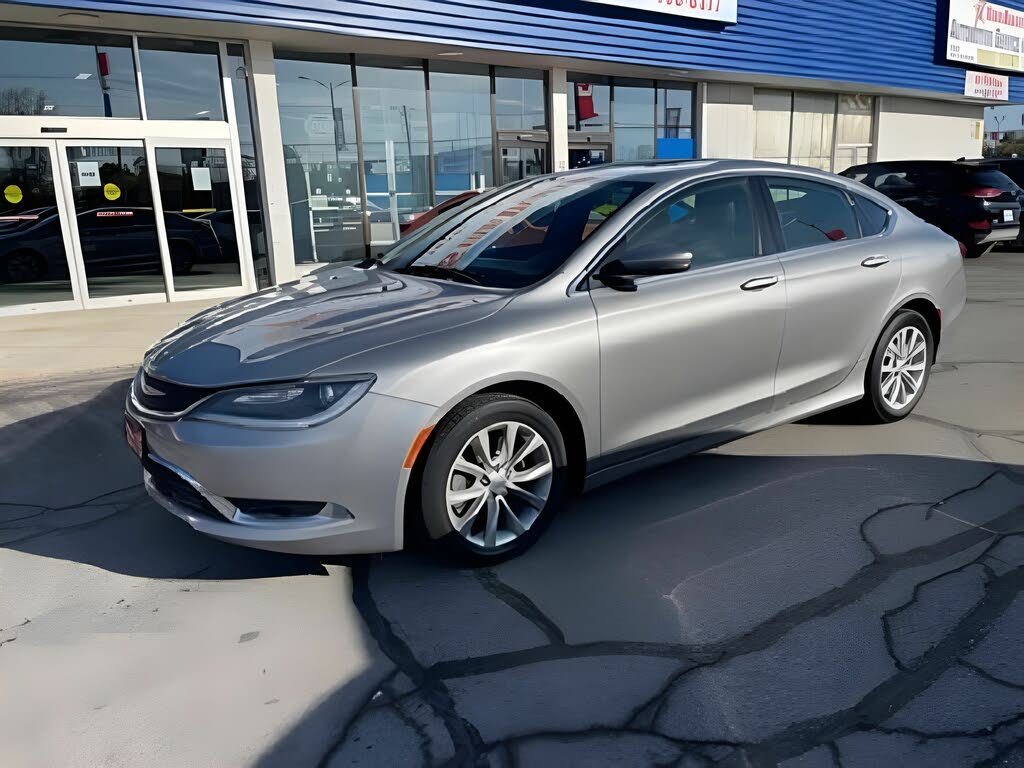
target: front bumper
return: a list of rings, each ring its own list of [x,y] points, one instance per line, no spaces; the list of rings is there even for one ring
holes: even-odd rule
[[[414,440],[434,415],[435,407],[370,392],[342,416],[317,426],[300,430],[261,430],[194,420],[164,421],[143,416],[128,401],[127,412],[144,426],[147,455],[146,486],[153,499],[202,533],[236,544],[282,552],[323,555],[392,551],[402,548],[405,489],[409,472],[402,464]],[[230,499],[289,500],[320,500],[325,504],[317,515],[297,517],[256,516],[243,513]],[[195,499],[168,491],[168,484],[156,481],[155,472],[172,472],[173,480],[195,492]]]

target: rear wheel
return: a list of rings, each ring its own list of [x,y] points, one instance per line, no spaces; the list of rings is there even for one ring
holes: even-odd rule
[[[494,563],[519,554],[535,542],[567,496],[566,455],[564,441],[556,422],[533,402],[506,394],[490,394],[471,397],[441,423],[423,470],[421,505],[428,535],[460,561],[479,564]]]
[[[867,373],[865,396],[860,405],[864,416],[870,421],[884,423],[899,421],[911,413],[924,393],[934,359],[934,342],[930,328],[923,316],[913,310],[901,310],[887,325],[876,344]]]
[[[32,282],[40,279],[45,276],[47,269],[46,262],[42,255],[32,250],[24,249],[9,253],[3,263],[3,270],[5,282],[14,283]]]

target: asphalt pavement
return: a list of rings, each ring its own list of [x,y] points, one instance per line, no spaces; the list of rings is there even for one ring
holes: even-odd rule
[[[322,560],[250,551],[206,539],[146,499],[135,459],[123,444],[120,408],[130,371],[124,368],[0,386],[0,764],[7,766],[647,766],[1023,766],[1024,751],[1024,253],[997,253],[968,263],[969,305],[944,347],[916,415],[896,426],[851,426],[830,415],[770,431],[603,488],[572,503],[526,556],[491,569],[455,569],[421,552]]]

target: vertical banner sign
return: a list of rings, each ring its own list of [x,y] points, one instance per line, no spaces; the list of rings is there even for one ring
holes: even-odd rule
[[[591,119],[598,116],[594,108],[593,93],[593,88],[592,84],[577,83],[575,96],[576,116],[577,123],[586,120]]]
[[[1009,76],[966,70],[965,95],[971,97],[988,100],[1009,101]]]
[[[603,4],[649,11],[724,23],[733,24],[737,23],[737,10],[738,0],[590,0]]]
[[[949,0],[949,16],[947,28],[947,57],[948,61],[1018,72],[1024,71],[1024,11],[1009,8],[982,0]]]

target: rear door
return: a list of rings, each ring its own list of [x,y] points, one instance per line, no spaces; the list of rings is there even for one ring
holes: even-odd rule
[[[889,213],[865,198],[853,196],[836,185],[794,177],[774,176],[764,178],[764,189],[777,215],[783,251],[778,255],[785,275],[788,310],[776,384],[776,410],[831,390],[847,378],[866,347],[874,340],[899,284],[900,257],[888,248]],[[862,238],[862,226],[878,230]],[[855,201],[866,207],[859,217]]]

